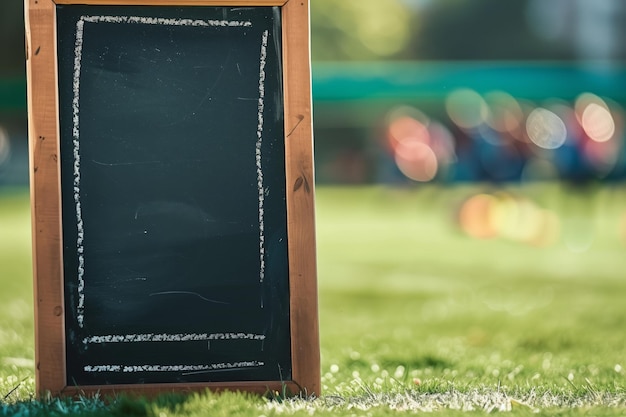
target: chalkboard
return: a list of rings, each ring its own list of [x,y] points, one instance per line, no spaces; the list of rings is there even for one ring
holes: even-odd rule
[[[280,59],[280,15],[278,7],[235,8],[213,7],[193,8],[59,5],[57,9],[62,183],[73,186],[62,188],[66,329],[68,384],[121,383],[187,381],[278,380],[291,378],[288,297],[288,278],[283,130]]]
[[[296,193],[311,194],[312,173],[300,163],[293,168],[289,138],[306,117],[298,112],[292,129],[289,124],[290,108],[285,91],[284,9],[275,5],[244,7],[212,5],[175,6],[143,5],[53,4],[56,27],[57,150],[52,158],[59,179],[58,198],[51,207],[58,210],[61,283],[51,282],[63,303],[54,307],[54,315],[61,319],[63,375],[51,378],[65,390],[162,384],[267,389],[275,382],[288,383],[315,392],[317,383],[305,383],[302,354],[317,368],[316,348],[298,346],[303,341],[317,341],[317,335],[302,338],[303,325],[317,333],[316,312],[306,311],[304,322],[295,300],[302,298],[304,286],[293,281],[303,255],[300,233],[294,236],[298,221]],[[32,155],[35,197],[39,188],[37,181],[42,153],[33,145]],[[54,249],[54,245],[38,235],[51,236],[42,230],[34,230],[35,248]],[[49,283],[35,267],[36,292]],[[38,324],[38,350],[44,351],[45,330]],[[41,207],[34,203],[34,224],[42,221]],[[315,308],[316,292],[311,292],[312,304],[302,304],[305,309]],[[31,141],[43,144],[46,138],[31,133]],[[29,76],[36,79],[32,61]],[[38,390],[51,389],[44,381]]]

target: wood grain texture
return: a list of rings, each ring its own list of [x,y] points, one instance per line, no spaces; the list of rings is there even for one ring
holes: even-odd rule
[[[25,0],[25,11],[27,42],[27,77],[28,93],[31,201],[35,311],[36,363],[37,393],[42,396],[46,391],[58,392],[65,386],[64,373],[65,369],[62,252],[60,205],[59,130],[58,126],[55,18],[54,3],[49,0]]]
[[[292,330],[293,379],[310,395],[320,395],[321,389],[316,254],[313,149],[311,87],[309,9],[309,0],[290,0],[283,8],[283,61],[285,100],[285,133],[287,197],[291,314]]]

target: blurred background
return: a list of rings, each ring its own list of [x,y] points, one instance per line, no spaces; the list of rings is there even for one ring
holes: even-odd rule
[[[315,158],[317,182],[317,231],[324,391],[359,378],[382,385],[387,376],[454,379],[459,371],[460,387],[478,381],[499,387],[521,372],[522,386],[533,387],[542,381],[583,386],[596,393],[590,381],[623,392],[623,345],[626,218],[626,0],[311,0]],[[0,306],[0,374],[0,392],[8,392],[34,369],[28,198],[28,162],[23,0],[0,0]]]
[[[623,180],[626,175],[626,151],[623,145],[626,90],[626,5],[622,0],[512,0],[505,2],[494,0],[341,0],[312,0],[312,45],[317,183],[363,183],[408,184],[430,182],[486,181],[495,182],[555,180],[578,182]],[[0,185],[27,184],[27,153],[23,5],[22,0],[2,0],[0,10]]]
[[[619,0],[508,0],[311,0],[316,171],[318,184],[379,184],[418,187],[425,183],[446,184],[473,182],[496,184],[556,181],[583,188],[592,184],[622,182],[626,177],[625,119],[626,91],[626,2]],[[3,0],[0,6],[0,186],[27,186],[27,127],[25,81],[23,4],[22,0]],[[489,198],[473,204],[489,206]]]
[[[313,0],[313,86],[315,109],[318,182],[360,183],[365,182],[390,183],[477,181],[504,182],[555,179],[577,182],[622,180],[626,174],[624,146],[624,105],[626,98],[626,3],[619,0],[554,0],[516,0],[504,2],[496,0],[405,0],[349,1]]]

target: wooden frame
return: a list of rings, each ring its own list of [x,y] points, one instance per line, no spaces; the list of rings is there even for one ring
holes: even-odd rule
[[[30,162],[36,345],[36,385],[38,395],[72,395],[97,392],[108,394],[122,391],[149,394],[172,391],[219,390],[241,390],[262,393],[269,391],[287,391],[309,395],[320,395],[320,370],[316,272],[312,140],[309,37],[309,0],[25,0]],[[56,4],[133,5],[280,6],[282,11],[283,65],[287,206],[292,365],[292,381],[257,381],[251,382],[81,386],[70,386],[66,383],[63,254],[61,203],[60,148],[56,30]]]

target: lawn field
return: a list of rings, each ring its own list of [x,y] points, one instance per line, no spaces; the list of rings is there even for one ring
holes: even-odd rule
[[[579,189],[555,184],[538,184],[504,189],[475,186],[400,188],[362,188],[320,187],[317,191],[318,262],[323,394],[317,399],[285,399],[277,392],[264,399],[240,394],[200,394],[189,397],[170,396],[151,401],[121,397],[106,403],[97,398],[34,401],[32,299],[29,204],[27,191],[0,191],[0,415],[26,415],[276,416],[280,415],[367,416],[430,412],[444,416],[460,416],[504,412],[512,416],[626,416],[626,186],[617,186]]]

